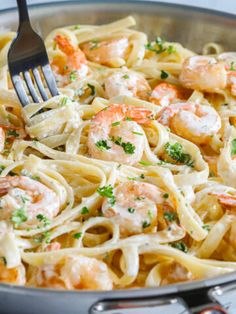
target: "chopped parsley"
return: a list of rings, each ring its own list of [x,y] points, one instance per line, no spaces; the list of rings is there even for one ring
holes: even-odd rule
[[[122,77],[125,79],[129,79],[129,75],[126,74]]]
[[[142,224],[143,229],[148,228],[150,225],[151,224],[147,221],[144,221]]]
[[[143,174],[141,174],[140,177],[141,179],[145,179],[145,175]]]
[[[45,239],[45,243],[48,244],[49,244],[51,240],[50,239],[50,233],[49,231],[45,231],[44,233],[39,236],[34,238],[34,242],[38,243],[42,243]]]
[[[99,41],[97,40],[93,40],[91,41],[91,45],[89,49],[89,50],[93,50],[99,47],[98,46]]]
[[[172,247],[184,252],[185,253],[189,252],[188,251],[188,248],[184,242],[175,242],[177,243],[172,243],[171,245]]]
[[[167,49],[167,51],[170,55],[171,54],[176,52],[176,48],[172,45],[169,45]]]
[[[168,193],[164,193],[163,196],[164,199],[168,199],[169,198],[169,194]]]
[[[84,215],[89,213],[89,209],[85,206],[84,206],[81,211],[81,214]]]
[[[210,226],[206,224],[202,226],[203,229],[209,232],[210,230]]]
[[[82,232],[77,232],[79,233],[75,233],[73,236],[73,238],[77,239],[81,238],[82,234]]]
[[[123,142],[121,137],[117,137],[117,138],[112,137],[111,139],[116,145],[121,146],[126,154],[133,154],[135,150],[135,146],[132,143],[128,142]]]
[[[231,143],[231,153],[232,157],[234,155],[236,155],[236,138],[232,140]]]
[[[144,200],[145,198],[146,197],[137,196],[139,197],[135,197],[135,200]]]
[[[143,136],[143,133],[138,132],[134,131],[131,133],[138,135]]]
[[[11,221],[16,225],[14,226],[19,227],[22,223],[27,221],[27,217],[25,213],[25,209],[24,208],[20,208],[16,210],[12,213]]]
[[[2,257],[1,255],[0,260],[2,260],[3,263],[6,267],[7,265],[7,261],[5,257],[3,255]]]
[[[6,167],[2,165],[0,165],[0,175]]]
[[[68,97],[63,97],[61,100],[59,105],[61,106],[59,107],[62,107],[66,105],[68,100]]]
[[[167,221],[171,222],[175,220],[176,220],[177,216],[178,215],[174,212],[164,212],[164,217]]]
[[[120,122],[119,121],[112,123],[113,128],[115,126],[121,125],[120,124]]]
[[[134,120],[130,117],[126,117],[125,120],[127,121],[131,121]]]
[[[134,213],[135,212],[135,208],[129,207],[128,210],[129,213]]]
[[[144,47],[148,50],[157,53],[155,54],[159,54],[167,50],[166,49],[165,47],[164,49],[164,45],[163,47],[165,41],[160,37],[157,37],[155,41],[156,42],[150,42]]]
[[[149,166],[153,165],[151,162],[141,161],[138,163],[144,166]]]
[[[50,221],[47,217],[42,214],[39,214],[35,217],[41,222],[42,222],[44,227],[48,226],[48,224],[49,226],[51,222]]]
[[[113,193],[113,187],[110,185],[106,186],[104,186],[100,188],[97,189],[98,194],[99,194],[104,197],[106,197],[110,199],[110,204],[113,205],[115,204],[115,197]]]
[[[94,96],[96,92],[95,86],[91,84],[88,83],[87,86],[90,88],[91,92],[91,96]]]
[[[180,144],[176,142],[175,144],[172,144],[168,142],[168,143],[165,144],[165,150],[168,155],[174,160],[178,162],[186,165],[190,167],[193,167],[193,163],[191,155],[183,152],[183,146]]]
[[[15,131],[17,130],[8,130],[7,132],[7,136],[18,137],[19,137],[19,134]]]
[[[234,66],[235,62],[233,60],[230,65],[229,71],[236,71],[235,66],[235,64]]]
[[[161,70],[161,76],[160,74],[161,79],[165,79],[168,78],[169,74],[163,70]]]
[[[109,149],[112,147],[108,146],[108,145],[106,140],[99,140],[99,141],[95,143],[97,144],[95,144],[98,149],[102,151],[104,151]]]
[[[82,27],[78,24],[73,27],[75,28],[73,29],[78,30]]]
[[[144,47],[148,50],[157,53],[155,54],[159,54],[162,53],[166,51],[169,54],[174,53],[176,52],[176,48],[172,45],[169,45],[166,49],[164,46],[165,40],[158,36],[154,42],[150,42]]]
[[[148,212],[148,216],[150,220],[150,222],[153,218],[154,217],[152,212],[149,210]]]
[[[75,81],[77,77],[77,71],[72,71],[69,76],[71,82]]]

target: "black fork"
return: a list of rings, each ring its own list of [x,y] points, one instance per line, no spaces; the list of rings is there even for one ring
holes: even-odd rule
[[[8,55],[8,66],[13,85],[20,101],[23,107],[32,102],[39,103],[41,100],[46,101],[49,97],[45,89],[43,80],[42,80],[40,72],[42,73],[51,96],[55,96],[59,94],[54,76],[50,66],[49,61],[44,43],[40,36],[32,29],[29,18],[26,0],[17,0],[19,15],[19,22],[18,33],[9,50]],[[25,81],[28,91],[26,90],[23,81]],[[30,99],[28,95],[32,96],[32,101]]]

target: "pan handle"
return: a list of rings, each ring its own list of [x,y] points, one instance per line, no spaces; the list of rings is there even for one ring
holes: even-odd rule
[[[146,295],[138,298],[137,297],[129,298],[106,299],[96,302],[90,309],[89,314],[141,314],[145,313],[152,314],[156,314],[160,313],[167,314],[229,314],[235,313],[236,301],[234,301],[236,293],[236,283],[232,283],[226,285],[211,287],[199,287],[199,289],[181,291],[170,294],[167,293],[161,296],[150,296]]]

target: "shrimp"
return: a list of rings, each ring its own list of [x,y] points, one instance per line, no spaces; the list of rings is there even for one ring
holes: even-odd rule
[[[8,176],[0,178],[0,195],[2,195],[0,202],[1,209],[0,212],[0,220],[6,220],[10,219],[15,225],[16,227],[21,226],[28,226],[33,224],[46,223],[47,219],[51,219],[58,214],[60,207],[60,202],[58,197],[54,191],[37,181],[25,176]]]
[[[209,141],[211,137],[219,131],[221,127],[221,121],[220,117],[214,108],[197,104],[191,103],[177,103],[164,108],[158,113],[158,121],[164,125],[168,126],[172,131],[178,135],[191,141],[197,144],[205,144]]]
[[[72,45],[66,37],[58,34],[55,38],[55,41],[58,45],[61,51],[66,55],[66,59],[59,58],[55,57],[52,63],[52,67],[56,73],[57,79],[62,84],[69,83],[73,81],[78,79],[80,80],[87,76],[88,72],[87,60],[84,54],[79,47],[73,47]],[[66,76],[66,82],[65,80],[64,76]]]
[[[88,142],[89,154],[94,158],[122,163],[130,164],[132,165],[137,163],[143,155],[145,139],[143,130],[139,124],[148,123],[152,112],[144,108],[131,106],[113,104],[96,114],[92,120],[88,136]]]
[[[16,267],[12,268],[7,268],[5,260],[2,256],[0,259],[0,283],[7,283],[11,284],[24,285],[26,280],[25,277],[25,270],[23,265],[20,265]]]
[[[202,91],[211,92],[215,92],[226,87],[227,81],[227,73],[224,64],[217,61],[215,58],[206,56],[192,56],[184,61],[181,73],[179,79],[183,86],[187,88],[194,89]]]
[[[113,286],[113,283],[106,264],[103,262],[96,259],[80,255],[75,256],[69,256],[55,265],[51,264],[47,264],[40,267],[36,270],[35,282],[34,284],[38,287],[57,288],[70,290],[74,289],[95,290],[112,290]]]
[[[119,226],[121,234],[123,237],[144,232],[149,232],[152,228],[157,226],[158,206],[170,202],[162,196],[166,193],[154,185],[148,183],[133,181],[121,183],[114,189],[113,193],[115,202],[112,206],[110,199],[105,199],[102,206],[102,212],[105,217],[113,219]]]
[[[234,96],[236,96],[236,53],[234,52],[225,52],[227,53],[223,53],[218,56],[218,60],[224,62],[226,70],[227,70],[227,81],[229,88],[230,86],[231,94]]]
[[[220,204],[225,206],[228,207],[232,208],[236,208],[236,196],[230,195],[226,193],[217,193],[212,192],[208,194],[215,196],[216,196]]]
[[[7,137],[8,142],[12,142],[15,139],[22,139],[26,137],[26,134],[23,128],[10,125],[0,125],[0,152],[3,152],[5,147],[6,139]]]
[[[154,88],[149,99],[149,101],[150,101],[154,103],[163,107],[169,106],[171,102],[176,99],[183,99],[183,96],[180,90],[180,89],[173,85],[166,83],[160,83]]]
[[[140,74],[130,71],[119,71],[114,73],[109,76],[104,80],[105,90],[107,98],[110,98],[118,96],[123,96],[136,97],[142,99],[147,100],[149,96],[149,92],[151,91],[150,87],[147,81]]]
[[[98,63],[109,66],[119,66],[125,63],[124,58],[125,60],[128,50],[129,46],[129,42],[127,38],[123,37],[120,38],[107,40],[105,41],[100,41],[96,40],[86,43],[81,46],[82,51],[84,52],[86,56],[90,61]]]

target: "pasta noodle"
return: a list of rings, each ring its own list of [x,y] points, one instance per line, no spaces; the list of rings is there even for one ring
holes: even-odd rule
[[[167,42],[158,36],[155,41],[149,42],[146,34],[130,28],[136,24],[132,16],[121,20],[102,26],[75,25],[53,30],[45,40],[47,50],[60,92],[58,96],[22,108],[13,89],[7,66],[7,52],[15,34],[9,31],[0,35],[0,236],[0,282],[45,288],[107,290],[126,288],[156,287],[162,285],[206,278],[236,271],[235,211],[236,205],[236,124],[236,53],[231,52],[225,53],[220,45],[213,43],[205,45],[202,57],[183,47],[180,43]]]

